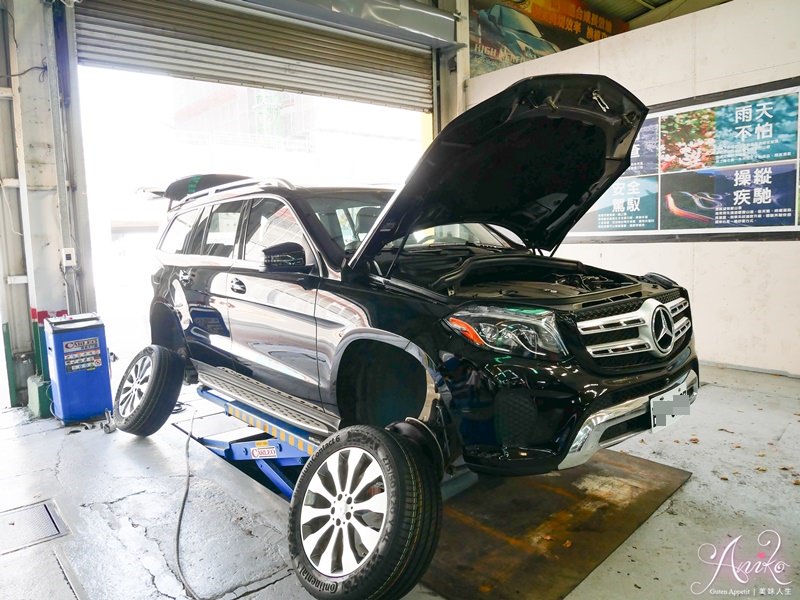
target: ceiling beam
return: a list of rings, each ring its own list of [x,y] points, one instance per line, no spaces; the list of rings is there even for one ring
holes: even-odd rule
[[[633,0],[637,3],[651,11],[657,8],[657,7],[644,0]]]

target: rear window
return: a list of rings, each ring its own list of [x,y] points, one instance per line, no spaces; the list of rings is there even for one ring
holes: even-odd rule
[[[196,209],[180,214],[173,220],[164,236],[160,249],[165,252],[175,254],[202,255],[229,258],[233,256],[243,202],[238,200]]]
[[[200,212],[199,208],[178,215],[169,226],[163,238],[159,248],[163,252],[175,254],[181,252],[185,244],[187,238]]]
[[[211,206],[206,206],[202,211],[199,219],[194,226],[192,231],[189,235],[183,253],[191,255],[201,255],[204,242],[205,234],[208,227],[209,216],[211,212]]]

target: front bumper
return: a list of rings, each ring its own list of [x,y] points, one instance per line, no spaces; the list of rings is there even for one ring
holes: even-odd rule
[[[694,370],[689,370],[681,379],[670,384],[661,390],[634,398],[591,414],[579,429],[565,457],[558,465],[559,470],[573,467],[584,463],[590,459],[596,451],[603,447],[608,447],[644,430],[643,428],[629,430],[625,436],[601,441],[605,432],[612,427],[630,421],[648,413],[650,409],[650,398],[654,396],[685,385],[692,404],[696,398],[699,388],[699,380],[697,374]]]
[[[584,463],[600,448],[651,428],[650,398],[685,384],[693,402],[697,392],[699,368],[693,340],[669,361],[653,369],[623,374],[605,375],[587,370],[574,359],[557,365],[519,359],[501,359],[475,350],[461,354],[462,363],[471,365],[471,376],[456,387],[452,378],[447,381],[453,399],[448,404],[459,425],[464,460],[472,470],[502,476],[530,475],[564,469]],[[479,380],[480,387],[470,388],[469,383]]]

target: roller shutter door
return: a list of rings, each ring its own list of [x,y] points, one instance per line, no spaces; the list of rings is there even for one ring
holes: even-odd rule
[[[78,60],[79,64],[130,69],[182,77],[328,96],[429,112],[432,106],[432,61],[430,49],[399,44],[288,20],[183,0],[84,0],[75,6]]]

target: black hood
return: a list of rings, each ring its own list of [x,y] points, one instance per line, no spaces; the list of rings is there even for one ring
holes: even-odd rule
[[[629,167],[631,147],[648,110],[630,91],[601,75],[565,74],[534,77],[522,80],[460,115],[439,134],[410,175],[405,186],[394,195],[353,257],[350,264],[374,257],[384,245],[415,230],[438,225],[473,222],[495,224],[512,230],[531,248],[553,250],[601,195]]]

